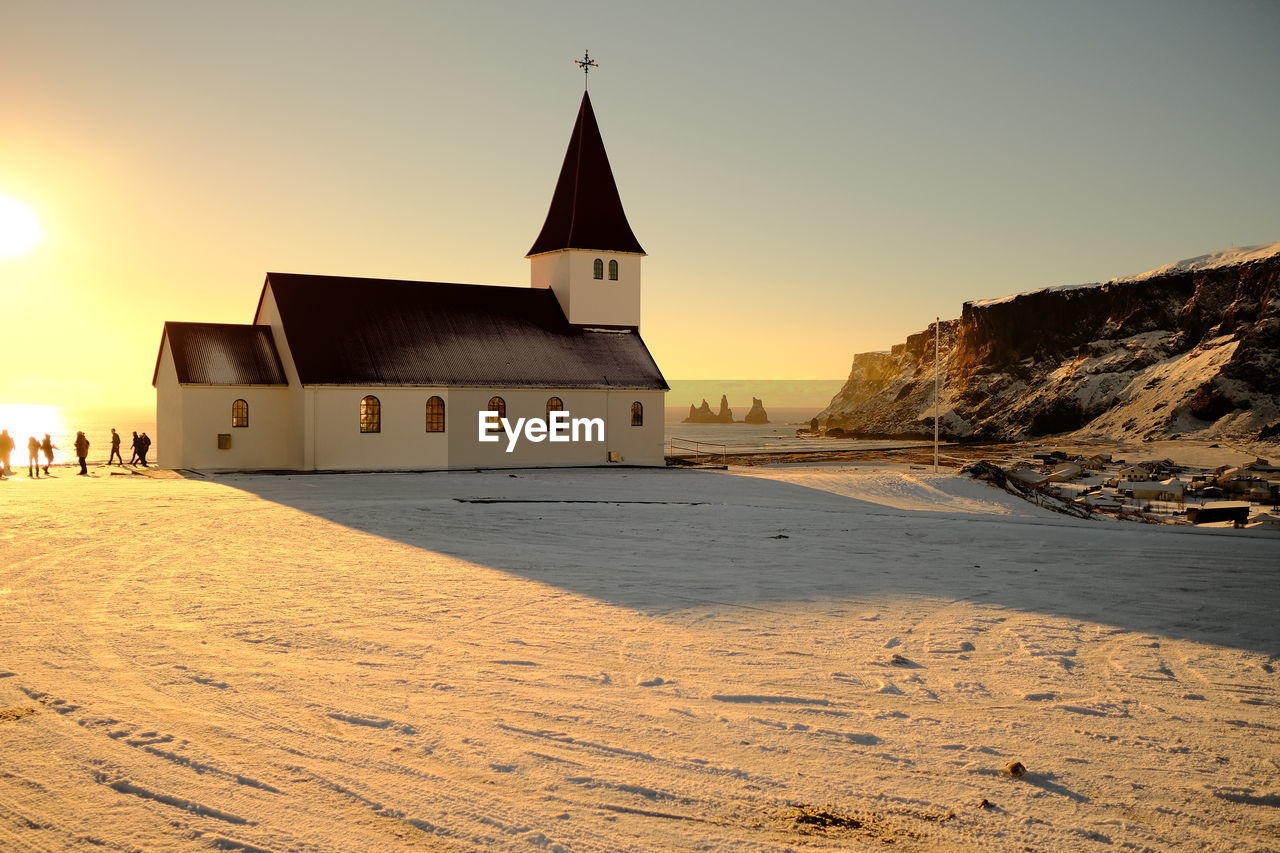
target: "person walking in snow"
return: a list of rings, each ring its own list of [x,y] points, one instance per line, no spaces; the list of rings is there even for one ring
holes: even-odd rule
[[[139,454],[140,462],[143,467],[148,467],[146,457],[152,442],[144,431],[139,438]]]
[[[0,473],[7,475],[13,475],[13,471],[11,467],[11,456],[12,452],[15,448],[15,442],[6,429],[0,431]]]
[[[138,459],[139,443],[140,442],[138,433],[135,430],[132,434],[132,439],[131,441],[132,453],[129,465],[136,465]]]
[[[48,477],[49,473],[49,466],[52,464],[54,456],[54,450],[58,449],[57,446],[52,444],[50,434],[45,434],[41,447],[44,453],[46,461],[44,467],[44,472]]]
[[[120,451],[121,439],[115,428],[111,428],[111,455],[109,458],[108,465],[112,464],[113,461],[118,459],[121,466],[124,465]]]
[[[33,436],[30,436],[28,441],[29,463],[28,473],[30,477],[39,478],[39,473],[40,469],[39,462],[39,456],[41,448],[41,442]]]
[[[88,476],[86,461],[90,444],[83,431],[78,431],[75,442],[75,450],[80,466],[79,476]]]

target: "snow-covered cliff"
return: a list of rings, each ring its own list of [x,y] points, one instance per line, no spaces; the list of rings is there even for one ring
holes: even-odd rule
[[[1019,439],[1063,432],[1139,440],[1195,432],[1203,437],[1256,436],[1265,427],[1280,420],[1280,243],[1221,251],[1102,283],[1050,288],[998,299],[965,303],[960,319],[943,321],[938,329],[943,385],[939,408],[942,434],[955,438]],[[823,428],[875,435],[923,435],[931,433],[934,401],[934,325],[887,352],[855,355],[848,382],[818,417]]]

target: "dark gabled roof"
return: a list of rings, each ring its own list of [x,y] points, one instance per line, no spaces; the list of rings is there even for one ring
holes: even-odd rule
[[[551,289],[522,288],[278,273],[268,273],[265,285],[274,295],[291,357],[303,384],[666,389],[667,384],[637,330],[596,331],[568,323]]]
[[[532,255],[569,248],[645,254],[628,224],[588,94],[585,92],[544,226],[527,255]]]
[[[288,385],[287,379],[269,326],[179,322],[165,322],[162,344],[167,337],[172,352],[179,382],[183,384],[251,385]],[[152,378],[155,384],[159,364],[157,359],[156,375]]]

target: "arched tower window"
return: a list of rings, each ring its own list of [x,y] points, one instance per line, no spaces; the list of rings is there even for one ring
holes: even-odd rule
[[[641,402],[636,401],[631,404],[631,426],[643,426],[643,406]]]
[[[367,396],[361,399],[359,407],[361,433],[380,433],[380,400],[374,396]]]
[[[609,272],[609,280],[614,281],[618,280],[619,267],[616,259],[611,259],[608,266]]]
[[[429,433],[445,433],[445,404],[442,398],[438,396],[432,396],[427,400],[425,412],[425,431]]]
[[[604,264],[602,259],[598,258],[593,261],[593,279],[602,280],[604,276]]]
[[[232,405],[232,428],[248,427],[249,423],[248,419],[249,413],[247,401],[243,399],[236,399]]]
[[[546,410],[548,417],[552,411],[564,411],[564,404],[561,398],[557,396],[551,396],[546,403]]]

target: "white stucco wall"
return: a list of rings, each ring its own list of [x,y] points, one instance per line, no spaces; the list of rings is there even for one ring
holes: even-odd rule
[[[609,425],[609,449],[621,453],[623,465],[665,466],[664,406],[665,402],[665,391],[608,391]],[[631,405],[634,400],[643,404],[643,425],[636,427],[630,425]]]
[[[436,470],[466,468],[567,467],[609,465],[609,452],[619,453],[621,465],[664,465],[663,391],[321,387],[306,388],[177,385],[172,359],[162,356],[157,388],[157,442],[162,454],[157,463],[170,468],[257,470]],[[573,418],[602,418],[605,423],[604,441],[533,442],[522,436],[510,453],[505,433],[495,442],[479,442],[477,417],[495,394],[506,399],[508,419],[545,418],[547,398],[558,395]],[[360,433],[359,400],[372,393],[381,405],[381,432]],[[446,432],[426,433],[426,400],[434,395],[446,400]],[[231,405],[238,398],[249,404],[249,428],[231,427]],[[630,426],[631,404],[638,400],[644,405],[644,425]],[[218,433],[232,435],[231,449],[217,449]]]
[[[448,468],[448,439],[453,413],[450,403],[451,390],[442,388],[393,388],[324,386],[306,388],[305,418],[314,438],[314,453],[307,466],[319,470],[415,470]],[[381,431],[377,433],[360,433],[360,400],[368,395],[378,397],[381,410]],[[446,433],[426,433],[426,402],[432,396],[442,396],[446,405]]]
[[[607,465],[609,451],[620,452],[626,465],[663,465],[662,391],[622,391],[589,389],[454,389],[455,425],[465,417],[465,429],[451,429],[449,460],[452,468],[482,467],[486,468]],[[489,399],[495,395],[503,397],[507,404],[507,417],[513,424],[518,417],[546,419],[546,402],[551,395],[560,397],[572,418],[602,418],[605,422],[605,440],[601,442],[530,442],[522,437],[511,452],[506,452],[508,442],[504,434],[497,443],[480,443],[478,439],[477,412],[487,409]],[[637,399],[645,405],[645,424],[640,427],[630,427],[630,405]]]
[[[607,465],[609,451],[619,452],[625,465],[663,465],[663,392],[545,389],[374,388],[325,386],[305,389],[304,420],[314,433],[314,457],[303,461],[303,468],[322,470],[406,470]],[[547,398],[558,395],[573,418],[601,418],[606,422],[604,442],[532,442],[522,437],[509,454],[505,434],[496,442],[479,442],[477,413],[487,409],[489,399],[496,395],[506,399],[508,419],[545,418]],[[359,432],[359,401],[368,394],[380,399],[381,431],[375,434]],[[425,432],[425,408],[428,397],[441,396],[446,403],[446,431],[442,434]],[[639,400],[645,405],[645,425],[630,427],[630,403]]]
[[[632,326],[639,327],[641,316],[641,296],[640,279],[641,255],[569,249],[537,255],[531,258],[531,285],[536,288],[552,288],[569,322],[579,325]],[[605,265],[604,280],[593,278],[593,263],[599,257]],[[611,281],[608,277],[609,260],[617,260],[619,267],[619,280]]]
[[[181,442],[183,463],[180,467],[203,469],[259,470],[264,469],[299,469],[302,465],[302,450],[294,413],[294,396],[287,387],[187,385],[181,387],[183,427]],[[232,428],[232,404],[237,399],[245,399],[249,409],[249,426]],[[231,448],[218,449],[217,438],[219,433],[231,435]]]
[[[159,466],[169,468],[191,467],[183,462],[183,441],[184,425],[181,388],[178,383],[175,364],[166,334],[162,340],[156,376],[156,445],[157,453],[153,460]],[[122,436],[122,453],[128,452],[131,436]]]
[[[288,383],[293,387],[301,387],[299,376],[286,338],[284,334],[282,322],[272,289],[266,286],[253,321],[253,325],[266,325],[271,327],[274,344],[280,357]]]
[[[168,468],[253,470],[270,469],[300,469],[303,461],[297,391],[281,386],[183,385],[178,383],[176,368],[166,337],[160,351],[156,381],[157,407],[156,464]],[[245,400],[249,408],[249,426],[232,428],[232,405],[237,398]],[[231,435],[230,449],[218,449],[218,433]]]

